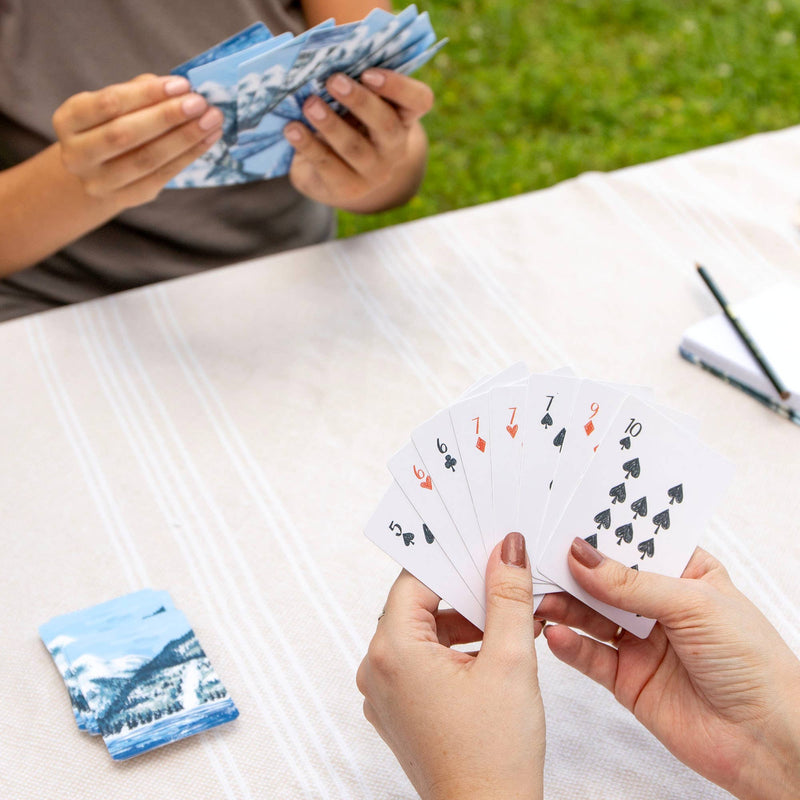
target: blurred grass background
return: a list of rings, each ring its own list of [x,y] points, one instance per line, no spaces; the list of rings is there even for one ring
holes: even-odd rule
[[[451,41],[417,76],[430,84],[436,93],[436,106],[424,122],[431,142],[428,172],[421,192],[404,208],[373,216],[340,215],[340,237],[367,230],[545,187],[588,170],[609,170],[800,123],[800,0],[427,0],[417,0],[418,9],[429,11],[436,34]],[[395,0],[395,11],[406,5]]]

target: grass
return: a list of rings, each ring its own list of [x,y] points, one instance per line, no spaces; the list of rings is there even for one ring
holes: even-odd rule
[[[418,8],[429,11],[436,33],[451,38],[448,46],[416,76],[432,85],[438,101],[425,123],[431,143],[427,177],[420,193],[405,207],[375,216],[340,215],[340,236],[542,188],[589,170],[609,170],[800,123],[800,0],[431,0]]]

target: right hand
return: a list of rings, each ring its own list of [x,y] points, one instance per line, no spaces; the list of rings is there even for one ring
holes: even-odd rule
[[[589,593],[608,604],[658,620],[648,639],[639,639],[628,633],[615,637],[617,626],[568,594],[549,595],[538,608],[536,616],[561,624],[544,628],[548,643],[554,655],[604,686],[682,762],[740,798],[797,798],[800,794],[800,662],[759,610],[734,586],[723,566],[704,550],[696,550],[681,579],[636,571],[604,556],[579,538],[574,541],[569,556],[569,567],[576,580]],[[580,628],[592,638],[581,635],[571,628]]]
[[[189,92],[190,84],[184,77],[142,75],[130,81],[106,87],[97,91],[79,93],[66,100],[53,114],[53,124],[60,146],[62,163],[67,171],[76,177],[89,197],[108,203],[118,211],[153,200],[167,182],[213,145],[221,137],[223,116],[219,109],[210,107],[202,96]]]

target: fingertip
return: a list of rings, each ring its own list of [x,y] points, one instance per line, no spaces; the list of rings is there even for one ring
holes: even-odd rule
[[[165,92],[168,96],[175,96],[186,93],[190,90],[191,86],[190,82],[185,77],[179,76],[171,76],[164,79],[163,87]]]
[[[386,83],[386,75],[384,71],[379,69],[371,68],[362,73],[361,78],[362,82],[373,88],[380,88]]]
[[[304,139],[304,127],[297,123],[291,123],[285,127],[283,132],[286,139],[293,145],[299,144]]]

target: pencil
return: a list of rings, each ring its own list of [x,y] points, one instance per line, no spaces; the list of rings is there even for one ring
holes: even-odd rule
[[[791,395],[777,376],[756,344],[742,325],[715,283],[703,266],[696,263],[698,273],[717,301],[739,337],[748,349],[765,375],[773,386],[782,400],[787,401]]]

